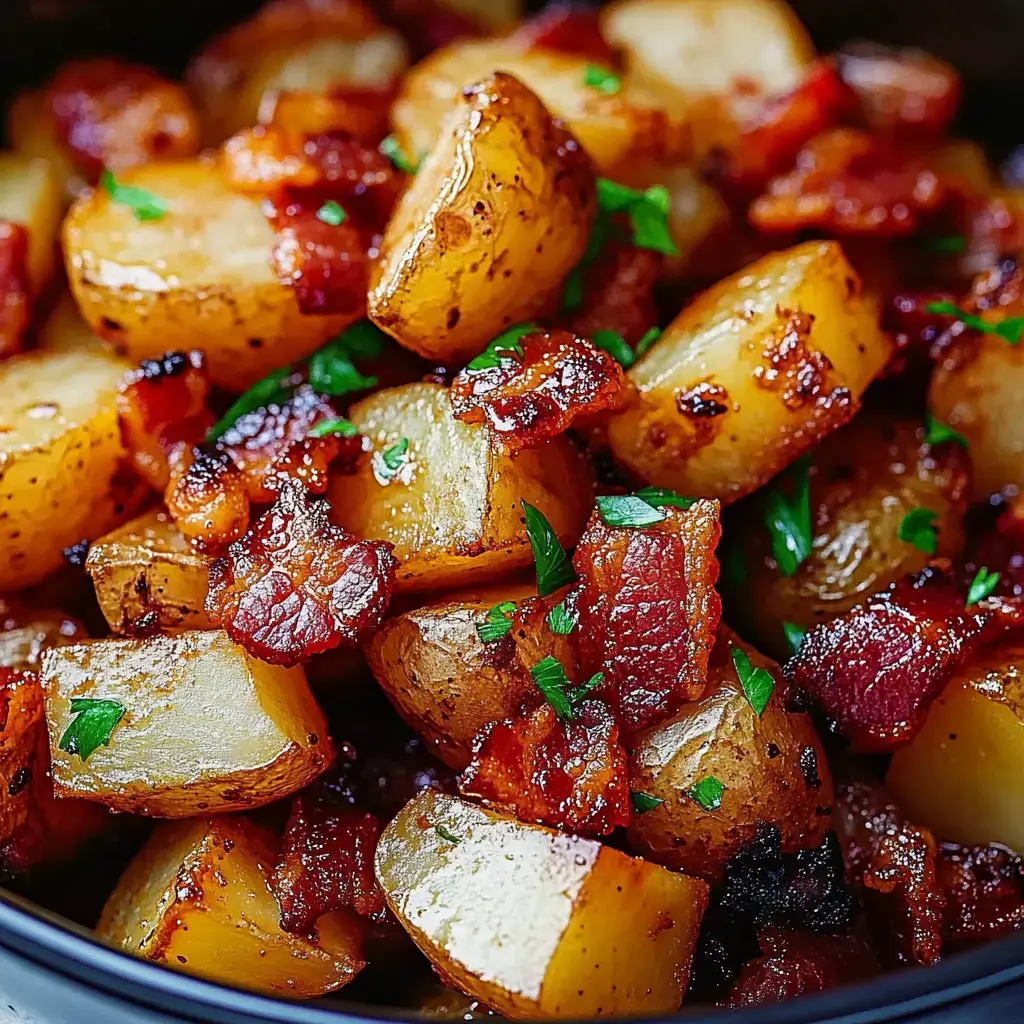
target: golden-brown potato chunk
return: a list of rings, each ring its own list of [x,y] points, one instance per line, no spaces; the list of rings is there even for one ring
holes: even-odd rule
[[[116,393],[128,365],[107,352],[74,350],[63,352],[38,352],[18,355],[0,362],[0,503],[0,593],[37,583],[62,564],[62,549],[110,528],[119,520],[114,480],[123,452],[117,420]]]
[[[810,242],[764,257],[704,292],[681,312],[629,374],[639,391],[633,403],[609,423],[609,440],[615,457],[645,481],[686,495],[731,501],[755,490],[856,412],[862,392],[888,361],[890,346],[880,329],[874,308],[861,296],[859,279],[835,242]]]
[[[669,1013],[678,1009],[688,982],[689,968],[708,892],[705,883],[633,858],[591,840],[569,836],[492,813],[455,797],[425,789],[406,806],[382,833],[376,855],[377,875],[391,909],[443,977],[502,1014],[514,1018],[617,1016]]]
[[[687,704],[675,717],[639,735],[633,752],[630,773],[632,789],[663,802],[635,816],[630,835],[635,848],[646,857],[677,870],[687,871],[712,881],[719,880],[729,857],[754,838],[759,820],[778,826],[785,852],[819,846],[829,828],[833,794],[827,760],[809,716],[786,712],[781,667],[744,643],[728,628],[722,628],[708,668],[708,686],[701,700]],[[761,716],[757,714],[745,694],[732,659],[733,648],[745,653],[754,669],[763,668],[775,679],[775,688]],[[692,794],[695,786],[711,776],[724,786],[720,808],[706,809]]]
[[[299,668],[287,669],[260,662],[230,642],[221,630],[140,639],[111,638],[48,650],[44,656],[42,673],[55,788],[58,796],[76,796],[106,804],[115,810],[160,817],[186,817],[210,811],[227,812],[260,806],[289,795],[313,780],[329,763],[334,754],[326,723]],[[68,750],[67,733],[77,715],[90,713],[71,703],[77,699],[119,703],[124,713],[104,738],[109,740],[84,758]]]
[[[594,177],[589,160],[573,139],[526,86],[508,74],[498,73],[465,90],[445,119],[439,140],[400,200],[383,237],[380,260],[371,271],[368,316],[409,350],[449,363],[465,362],[508,326],[530,319],[545,307],[584,252],[596,208]]]
[[[362,968],[362,930],[357,918],[348,912],[327,914],[317,922],[317,937],[288,934],[280,927],[280,909],[268,883],[278,853],[276,837],[241,817],[214,817],[160,825],[130,864],[105,905],[96,930],[100,938],[149,960],[225,983],[281,996],[311,998],[342,987]]]
[[[0,221],[11,221],[27,229],[29,240],[27,259],[28,278],[34,294],[38,295],[53,278],[56,260],[56,244],[62,212],[62,203],[56,176],[48,163],[41,159],[34,159],[17,154],[0,153]]]
[[[969,455],[957,444],[926,445],[924,423],[865,413],[815,447],[810,456],[810,498],[813,538],[811,553],[791,577],[783,576],[772,556],[771,540],[767,527],[765,501],[757,499],[743,510],[741,520],[730,533],[733,546],[724,558],[727,564],[742,563],[743,573],[724,575],[722,584],[733,624],[767,651],[783,659],[791,654],[782,627],[787,622],[807,630],[844,612],[868,596],[927,565],[933,556],[899,537],[901,520],[915,507],[934,511],[938,557],[956,557],[964,543],[963,519],[970,472]]]
[[[57,609],[31,607],[20,602],[0,598],[0,669],[7,668],[19,671],[39,671],[43,653],[49,647],[66,645],[78,642],[87,636],[84,625]]]
[[[195,550],[174,524],[167,513],[153,510],[102,537],[90,546],[85,567],[92,579],[101,611],[115,634],[158,628],[162,632],[185,630],[208,630],[213,628],[204,608],[208,586],[208,568],[213,559]]]
[[[306,356],[354,319],[349,315],[311,316],[301,314],[294,290],[277,279],[270,261],[276,238],[257,200],[228,190],[216,168],[197,161],[147,165],[119,175],[119,184],[145,189],[166,202],[169,211],[157,220],[139,221],[131,207],[116,202],[106,189],[98,189],[75,202],[64,225],[65,260],[72,291],[85,319],[95,332],[133,360],[156,357],[172,349],[203,349],[213,383],[240,391],[287,362]]]
[[[983,651],[952,679],[930,709],[924,725],[910,744],[894,752],[885,784],[911,820],[930,829],[938,840],[969,844],[1001,843],[1017,850],[1024,849],[1024,648],[1017,640]]]
[[[565,435],[513,458],[492,452],[485,425],[467,425],[453,419],[447,388],[436,384],[419,383],[383,390],[352,406],[348,417],[373,446],[354,476],[335,476],[328,493],[334,521],[358,537],[390,541],[400,562],[396,590],[435,590],[499,578],[531,563],[532,556],[523,518],[522,499],[535,506],[546,516],[565,547],[572,547],[580,537],[593,500],[587,462]],[[383,461],[386,452],[398,468],[392,472]]]

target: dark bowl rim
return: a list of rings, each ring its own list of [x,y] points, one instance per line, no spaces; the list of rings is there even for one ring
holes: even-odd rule
[[[181,1020],[222,1024],[251,1024],[274,1021],[278,1024],[339,1024],[343,1021],[407,1021],[423,1019],[411,1011],[342,1003],[335,1008],[260,995],[198,978],[136,957],[101,942],[91,932],[5,890],[0,890],[0,948],[68,980],[128,1004],[177,1015]],[[722,1020],[725,1013],[733,1024],[859,1024],[911,1018],[930,1009],[953,1005],[1024,979],[1024,933],[998,939],[972,950],[952,955],[933,967],[905,968],[865,982],[771,1006],[696,1014],[686,1011],[647,1020],[683,1020],[691,1024]]]

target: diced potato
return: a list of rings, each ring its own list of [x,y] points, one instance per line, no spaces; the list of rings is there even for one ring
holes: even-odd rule
[[[120,518],[115,478],[123,452],[114,397],[128,365],[107,352],[70,350],[65,352],[38,352],[19,355],[0,362],[0,593],[37,583],[61,565],[64,547],[111,528]]]
[[[85,195],[73,205],[64,226],[65,261],[72,291],[85,319],[95,332],[133,360],[156,357],[172,349],[202,349],[214,384],[240,391],[282,365],[309,354],[354,319],[348,315],[310,316],[301,314],[294,290],[277,279],[270,261],[276,237],[257,200],[229,190],[215,167],[198,161],[152,164],[121,173],[118,183],[147,190],[168,202],[169,212],[160,219],[140,222],[131,207],[115,202],[104,188]]]
[[[832,782],[824,752],[809,716],[786,711],[781,668],[723,627],[709,664],[707,689],[701,700],[687,704],[676,716],[637,737],[630,767],[631,788],[664,802],[635,816],[630,835],[635,849],[656,862],[715,881],[720,879],[728,859],[754,838],[760,821],[778,826],[785,852],[819,846],[829,829],[833,799]],[[761,716],[756,714],[742,688],[731,657],[734,646],[745,652],[754,668],[763,668],[775,678],[775,689]],[[719,809],[707,810],[690,795],[695,785],[712,776],[725,786]]]
[[[46,162],[54,178],[60,203],[62,207],[88,187],[84,177],[75,165],[70,150],[58,140],[54,131],[54,121],[50,111],[46,91],[39,89],[20,93],[8,109],[6,125],[8,141],[18,154],[29,159],[39,159]]]
[[[855,413],[862,393],[887,362],[891,349],[879,326],[875,310],[861,295],[859,280],[836,242],[815,241],[766,256],[704,292],[678,315],[647,354],[628,372],[639,392],[632,403],[609,423],[609,440],[616,459],[646,482],[685,494],[731,501],[753,492]]]
[[[504,40],[460,40],[431,54],[406,74],[390,115],[403,151],[415,157],[433,150],[444,116],[455,106],[464,88],[499,70],[514,76],[536,94],[553,115],[563,120],[590,156],[600,174],[620,179],[638,158],[653,158],[665,165],[679,164],[691,156],[691,135],[688,122],[672,108],[665,109],[660,96],[627,78],[619,91],[612,96],[586,85],[585,74],[589,59],[582,55],[539,49],[527,52]]]
[[[440,589],[500,578],[531,563],[532,555],[524,523],[522,499],[538,508],[548,519],[564,546],[571,547],[579,540],[592,504],[592,490],[586,461],[565,435],[513,458],[495,454],[488,443],[486,426],[464,424],[453,418],[447,388],[432,383],[416,383],[381,391],[352,406],[348,416],[374,448],[354,476],[335,475],[328,492],[334,522],[362,538],[392,542],[400,564],[395,587],[400,591]],[[405,438],[409,448],[399,469],[391,478],[379,476],[383,453]]]
[[[451,107],[437,144],[398,203],[381,244],[381,258],[372,271],[368,305],[368,316],[409,350],[449,363],[465,362],[510,325],[531,319],[544,308],[584,253],[596,208],[594,179],[590,163],[532,92],[508,74],[498,74],[483,81]]]
[[[317,938],[286,933],[280,927],[280,909],[268,883],[277,855],[276,837],[241,817],[214,817],[160,825],[130,864],[104,906],[96,931],[100,938],[138,956],[223,983],[283,996],[309,998],[343,987],[362,967],[362,929],[357,917],[347,912],[335,912],[319,919]]]
[[[938,840],[967,844],[1001,843],[1017,850],[1024,849],[1024,649],[1017,640],[984,650],[951,680],[931,708],[924,725],[910,744],[894,752],[885,783],[909,819],[932,830]]]
[[[194,550],[166,512],[150,511],[97,540],[90,547],[85,567],[93,581],[101,611],[114,633],[129,632],[140,624],[166,632],[185,630],[208,630],[213,628],[205,610],[210,557]]]
[[[453,796],[425,789],[398,814],[381,835],[376,856],[377,876],[393,912],[443,977],[500,1013],[513,1018],[617,1016],[670,1013],[678,1009],[687,986],[690,965],[707,896],[705,883],[631,857],[591,840],[569,836],[492,813]]]
[[[0,669],[7,668],[19,671],[39,671],[43,653],[47,648],[75,643],[87,636],[84,626],[75,619],[56,609],[46,608],[36,608],[0,599]]]
[[[569,672],[575,658],[572,638],[554,633],[545,625],[543,608],[531,613],[529,605],[517,615],[505,646],[482,642],[476,629],[492,607],[504,601],[525,602],[537,593],[532,585],[498,584],[474,593],[458,593],[388,619],[380,626],[364,650],[375,677],[405,721],[426,740],[429,750],[451,767],[462,770],[469,762],[472,739],[489,723],[517,715],[527,695],[535,689],[527,670],[548,655],[556,657]]]
[[[226,812],[261,806],[297,791],[321,773],[334,755],[327,724],[306,683],[301,667],[287,669],[262,663],[231,643],[221,630],[137,639],[109,638],[46,651],[42,670],[55,790],[60,797],[76,796],[102,803],[116,810],[158,817],[186,817],[211,811]],[[60,748],[60,740],[75,716],[70,707],[73,698],[116,701],[124,707],[124,715],[111,734],[109,746],[100,746],[85,760]]]
[[[64,292],[45,317],[41,319],[36,330],[36,346],[39,350],[58,352],[91,350],[109,353],[111,349],[102,339],[98,338],[83,318],[74,299],[69,292]]]
[[[34,293],[39,295],[53,278],[56,261],[56,247],[62,212],[62,201],[56,176],[47,161],[17,154],[0,153],[0,219],[20,224],[29,233],[28,276]]]

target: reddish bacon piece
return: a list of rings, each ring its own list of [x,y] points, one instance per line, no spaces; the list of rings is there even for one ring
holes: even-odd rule
[[[1024,864],[1019,856],[999,845],[961,847],[955,844],[943,843],[939,847],[936,863],[937,880],[947,899],[944,928],[945,950],[976,944],[1024,928]]]
[[[209,385],[202,353],[198,351],[187,352],[169,352],[155,360],[144,360],[136,370],[130,372],[121,386],[117,401],[122,439],[137,472],[157,491],[165,490],[170,478],[169,454],[182,444],[198,445],[214,422],[207,404]]]
[[[294,797],[283,839],[280,857],[271,880],[271,887],[280,905],[282,927],[289,932],[309,933],[323,913],[352,908],[362,916],[380,918],[385,908],[383,895],[376,883],[373,860],[382,824],[377,817],[340,801],[327,790],[315,785]]]
[[[799,152],[794,170],[770,181],[764,193],[752,203],[748,215],[753,226],[762,232],[791,232],[810,228],[844,234],[892,237],[913,233],[920,225],[922,217],[937,210],[946,200],[946,189],[936,173],[930,170],[922,158],[901,152],[865,132],[848,128],[836,128],[815,137]]]
[[[417,57],[447,45],[459,39],[476,37],[483,34],[483,26],[473,19],[469,13],[464,13],[436,0],[384,0],[384,20],[401,30],[414,48]]]
[[[721,612],[721,601],[715,589],[719,568],[714,552],[721,534],[718,501],[699,500],[689,509],[664,508],[665,520],[642,528],[610,528],[594,513],[572,561],[581,581],[577,594],[578,623],[577,640],[585,677],[603,671],[606,677],[598,692],[609,702],[623,731],[628,734],[649,726],[674,713],[684,701],[697,699],[705,688],[709,658]]]
[[[560,721],[551,705],[542,705],[525,718],[492,723],[477,738],[473,759],[458,780],[461,793],[508,807],[521,820],[541,823],[573,833],[603,835],[630,822],[628,758],[618,741],[618,729],[602,702],[590,699],[575,706],[573,720]]]
[[[0,219],[0,359],[20,352],[23,348],[25,335],[31,320],[30,286],[28,278],[27,263],[29,240],[28,232],[23,226]]]
[[[250,500],[241,474],[228,453],[221,449],[203,445],[196,447],[183,446],[171,454],[169,482],[164,496],[168,511],[183,535],[209,548],[227,544],[242,536],[249,522]]]
[[[491,440],[498,450],[514,454],[523,448],[536,447],[566,430],[578,417],[614,407],[620,402],[625,386],[624,373],[617,361],[588,341],[566,331],[556,330],[549,333],[538,331],[519,339],[521,355],[509,350],[500,352],[495,366],[477,370],[467,367],[456,376],[451,387],[451,399],[454,417],[468,423],[489,423]]]
[[[358,540],[328,522],[326,501],[312,501],[297,481],[285,480],[275,504],[211,566],[206,609],[212,621],[222,626],[232,639],[258,658],[274,664],[295,665],[342,643],[354,644],[362,633],[379,625],[392,593],[397,565],[390,543]]]
[[[950,574],[928,567],[809,632],[797,655],[785,667],[791,686],[812,696],[857,753],[883,753],[909,741],[917,733],[929,708],[954,672],[983,644],[997,638],[1004,630],[1024,624],[1024,609],[1018,603],[992,598],[966,609],[964,592],[956,585]]]
[[[600,28],[600,11],[595,7],[569,2],[557,2],[548,5],[539,13],[522,22],[508,37],[508,43],[522,47],[523,53],[538,49],[547,49],[587,57],[600,64],[614,67],[616,63],[615,53],[603,37]]]

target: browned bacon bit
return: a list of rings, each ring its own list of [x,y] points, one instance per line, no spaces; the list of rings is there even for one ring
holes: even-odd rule
[[[946,200],[946,189],[936,173],[929,169],[922,158],[902,152],[861,130],[839,127],[816,136],[798,153],[794,170],[771,180],[763,194],[755,200],[748,211],[752,226],[763,232],[791,232],[810,228],[844,234],[896,237],[916,232],[923,216],[936,211]]]
[[[874,132],[906,134],[911,131],[923,136],[943,135],[956,113],[961,91],[959,76],[954,68],[923,50],[895,49],[880,45],[862,42],[849,45],[838,53],[839,74],[856,96],[869,126]]]
[[[25,335],[31,319],[30,287],[27,269],[29,238],[27,230],[22,226],[6,220],[0,220],[0,359],[17,353],[23,349]]]
[[[847,612],[815,628],[806,637],[797,655],[785,667],[790,686],[813,697],[857,753],[883,753],[909,741],[917,733],[929,708],[953,673],[984,643],[998,637],[1003,630],[1024,624],[1024,608],[1010,599],[991,598],[967,608],[964,594],[948,573],[932,566],[900,581]]]
[[[42,692],[37,675],[32,672],[20,672],[0,667],[0,842],[9,839],[16,829],[26,822],[32,810],[32,788],[30,784],[33,771],[38,769],[45,774],[46,764],[36,765],[37,752],[41,737],[45,736]]]
[[[513,454],[524,448],[536,447],[566,430],[579,417],[615,407],[620,402],[625,386],[625,378],[620,363],[588,341],[562,329],[549,332],[538,331],[518,339],[521,355],[508,349],[498,353],[493,365],[478,369],[467,367],[456,376],[451,387],[451,403],[455,418],[468,423],[488,423],[492,444],[501,451]]]
[[[279,859],[270,882],[281,909],[281,925],[288,932],[309,933],[320,916],[331,911],[352,909],[364,917],[382,918],[385,905],[383,895],[376,882],[373,861],[381,826],[379,818],[334,798],[326,788],[314,786],[298,794],[293,800]]]
[[[144,360],[137,369],[130,372],[121,386],[117,401],[122,439],[137,472],[155,489],[161,492],[166,489],[170,475],[169,454],[181,444],[194,445],[199,444],[214,421],[206,402],[209,385],[202,352],[169,352],[156,360]]]
[[[183,446],[172,453],[170,477],[165,494],[165,502],[169,513],[182,533],[188,538],[210,548],[228,544],[242,536],[249,524],[250,500],[241,474],[225,450],[203,445],[198,447]]]
[[[597,693],[608,701],[626,735],[649,726],[674,713],[684,701],[699,698],[706,684],[707,666],[721,612],[721,601],[715,589],[719,567],[714,552],[721,534],[718,501],[700,500],[688,509],[661,508],[667,518],[651,526],[629,529],[606,526],[595,512],[574,555],[573,563],[581,582],[576,596],[579,621],[576,636],[585,677],[604,671],[605,679]]]
[[[525,53],[541,48],[587,57],[599,63],[614,67],[616,63],[615,53],[604,39],[600,29],[600,13],[597,8],[573,2],[557,2],[548,5],[539,13],[522,22],[508,37],[508,42],[521,47]]]
[[[1019,856],[1001,845],[963,847],[943,842],[939,847],[936,868],[938,881],[947,898],[944,928],[944,948],[946,952],[984,941],[1024,928],[1024,864]]]
[[[356,539],[328,522],[326,501],[311,500],[298,481],[285,480],[275,504],[211,566],[206,609],[212,621],[222,626],[233,640],[260,659],[274,664],[295,665],[342,643],[352,644],[381,621],[392,593],[397,565],[389,543]]]
[[[48,90],[49,103],[60,135],[67,144],[79,169],[92,181],[96,181],[104,167],[119,170],[157,160],[181,159],[194,156],[198,149],[198,125],[196,115],[183,88],[148,68],[107,59],[96,59],[65,63],[50,83]]]
[[[630,803],[627,754],[618,741],[618,730],[604,704],[596,700],[585,700],[574,707],[574,717],[567,722],[559,719],[552,705],[544,704],[522,719],[492,723],[477,737],[473,759],[458,780],[461,793],[510,808],[520,820],[542,823],[571,833],[603,835],[630,822]]]

